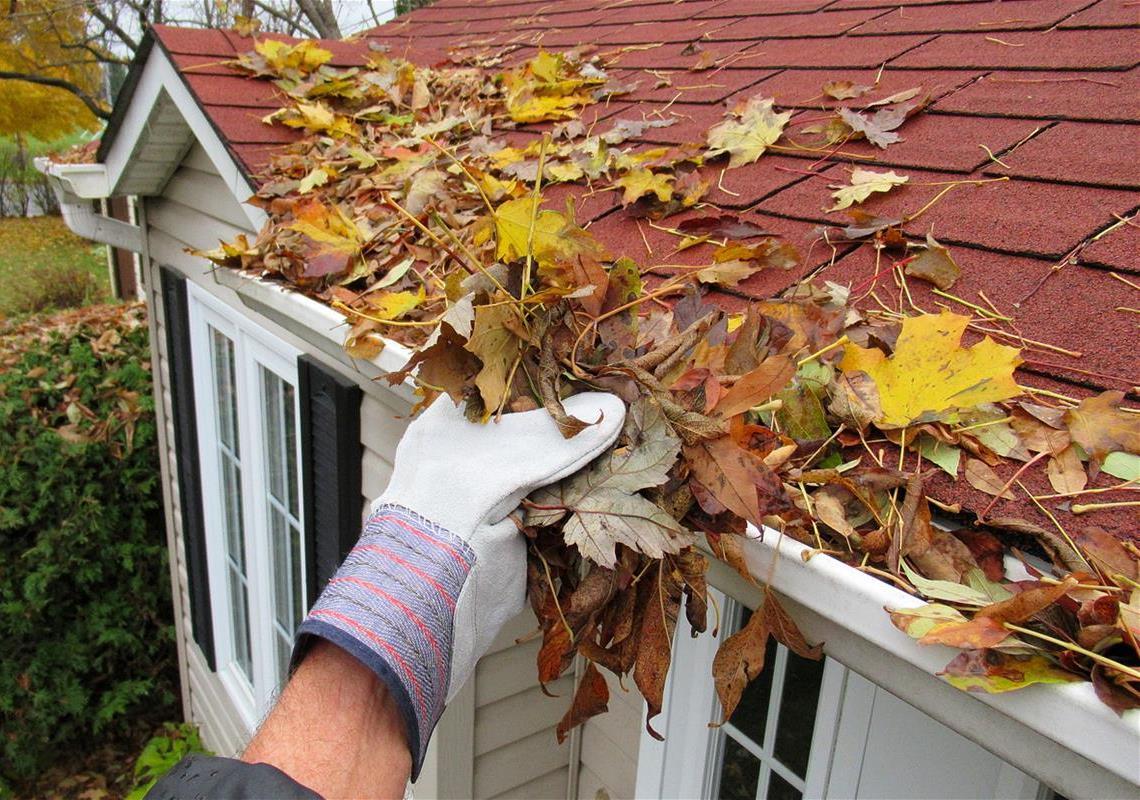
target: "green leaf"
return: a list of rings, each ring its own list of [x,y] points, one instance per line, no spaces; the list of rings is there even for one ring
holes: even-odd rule
[[[1140,481],[1140,455],[1118,451],[1110,453],[1106,456],[1101,466],[1101,471],[1125,481]]]
[[[987,593],[971,587],[955,583],[949,581],[928,579],[915,572],[904,560],[900,560],[900,566],[907,579],[924,597],[966,605],[982,607],[988,605],[992,602]]]
[[[961,456],[961,450],[957,447],[943,442],[925,433],[918,438],[918,450],[922,457],[940,468],[953,478],[957,477]]]

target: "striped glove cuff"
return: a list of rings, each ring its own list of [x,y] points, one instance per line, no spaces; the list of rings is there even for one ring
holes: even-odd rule
[[[455,608],[461,591],[476,558],[468,544],[447,530],[396,504],[377,507],[365,526],[361,538],[323,592],[299,629],[293,660],[294,667],[299,663],[313,636],[323,638],[349,652],[378,676],[393,694],[405,720],[413,761],[412,780],[417,779],[430,736],[443,711],[450,679]]]

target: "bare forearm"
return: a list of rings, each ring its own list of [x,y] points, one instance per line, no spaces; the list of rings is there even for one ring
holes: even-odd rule
[[[274,765],[302,784],[327,798],[350,797],[403,798],[411,767],[411,757],[401,716],[386,687],[352,656],[329,642],[320,641],[314,645],[284,690],[279,701],[242,756],[242,761]]]

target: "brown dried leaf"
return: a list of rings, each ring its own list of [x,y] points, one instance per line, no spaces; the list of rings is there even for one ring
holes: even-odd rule
[[[985,462],[974,458],[968,458],[965,468],[964,474],[968,482],[976,489],[992,496],[996,496],[1009,500],[1015,499],[1011,489],[1003,489],[1005,482]]]
[[[748,684],[760,674],[764,667],[767,642],[770,632],[767,621],[762,613],[754,612],[744,627],[728,638],[720,645],[714,658],[712,670],[716,691],[724,712],[722,723],[727,721],[733,714]]]
[[[730,417],[741,413],[762,402],[767,400],[782,390],[795,374],[796,369],[794,364],[787,356],[778,355],[771,356],[757,367],[740,378],[722,397],[716,407],[717,414],[723,417]]]
[[[1085,488],[1088,478],[1081,460],[1074,447],[1070,446],[1050,458],[1046,467],[1046,473],[1050,483],[1056,493],[1069,494],[1080,492]]]
[[[569,731],[596,715],[608,712],[609,689],[605,678],[592,662],[587,662],[571,705],[556,727],[556,735],[559,744],[563,743]]]

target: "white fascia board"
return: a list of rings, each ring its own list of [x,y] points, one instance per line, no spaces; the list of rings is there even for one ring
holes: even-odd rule
[[[854,569],[827,555],[811,555],[812,549],[769,528],[762,534],[750,525],[745,554],[750,572],[802,607],[923,672],[932,681],[948,686],[937,674],[960,651],[939,645],[921,645],[894,627],[884,609],[922,606],[924,602],[885,582]],[[1140,714],[1131,711],[1120,718],[1098,699],[1090,683],[1078,682],[1069,684],[1039,685],[1001,694],[931,691],[932,703],[922,710],[953,728],[961,730],[962,704],[979,704],[983,707],[973,709],[982,717],[992,717],[987,711],[998,712],[1121,778],[1140,796]],[[1050,771],[1016,756],[1017,749],[989,736],[984,723],[961,732],[1033,774]],[[869,676],[890,690],[890,671]],[[1077,775],[1069,776],[1074,787],[1086,782]],[[994,733],[1009,726],[993,726]]]
[[[255,188],[249,183],[186,85],[183,79],[160,46],[152,48],[111,146],[104,160],[110,192],[114,192],[130,169],[136,147],[145,130],[152,110],[164,94],[170,98],[207,154],[234,197],[238,199],[252,230],[259,230],[268,217],[263,210],[243,202],[255,193]]]

